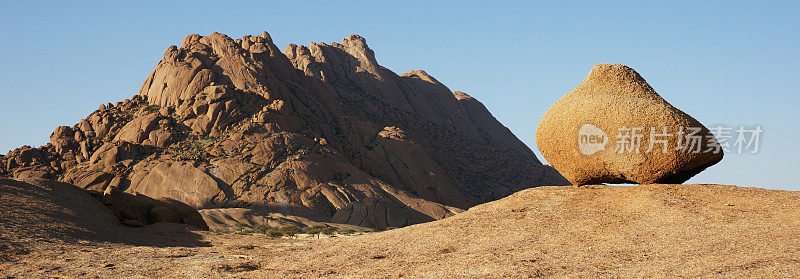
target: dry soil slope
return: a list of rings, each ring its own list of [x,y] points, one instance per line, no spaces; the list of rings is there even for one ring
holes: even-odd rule
[[[62,246],[66,247],[70,244],[111,243],[131,245],[164,246],[201,246],[206,244],[199,241],[200,236],[190,231],[194,229],[181,224],[161,223],[144,227],[134,228],[122,225],[112,211],[85,191],[73,185],[44,179],[29,179],[22,181],[7,179],[0,179],[0,263],[10,260],[16,260],[46,245]],[[0,277],[5,274],[0,267]]]
[[[365,276],[483,277],[488,275],[492,277],[563,276],[625,275],[638,276],[733,276],[800,275],[800,196],[794,192],[720,185],[648,185],[631,187],[598,186],[588,187],[546,187],[524,190],[501,200],[477,206],[464,213],[442,220],[370,235],[332,240],[325,245],[311,244],[295,248],[267,262],[258,271],[265,275],[277,272],[299,277],[324,275]]]
[[[438,278],[599,277],[760,277],[800,277],[800,192],[782,191],[719,185],[646,185],[630,187],[597,186],[593,187],[544,187],[525,190],[498,201],[476,206],[467,211],[445,219],[379,233],[319,240],[272,239],[261,236],[170,231],[169,236],[160,232],[146,236],[154,243],[96,242],[74,244],[43,241],[25,242],[27,250],[12,256],[12,261],[0,262],[0,275],[31,277],[71,276],[78,277],[241,278],[388,278],[407,277]],[[19,232],[18,228],[4,223],[2,228]],[[178,241],[190,239],[197,242],[175,245]],[[150,229],[135,231],[139,236]]]

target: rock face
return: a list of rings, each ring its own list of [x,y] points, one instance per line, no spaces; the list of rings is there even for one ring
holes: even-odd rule
[[[316,222],[303,217],[284,215],[280,213],[270,212],[260,212],[256,210],[248,208],[216,208],[214,209],[205,209],[199,210],[201,215],[212,231],[223,232],[227,232],[239,230],[244,227],[256,228],[260,226],[281,227],[293,226],[300,227],[311,227],[318,226],[331,227],[339,229],[351,229],[355,231],[369,231],[370,229],[362,227],[340,223],[320,222]]]
[[[545,114],[539,124],[536,135],[538,147],[545,158],[567,179],[575,185],[606,183],[681,183],[721,160],[723,153],[714,135],[694,118],[674,107],[657,94],[639,74],[629,67],[618,64],[601,64],[594,67],[584,81],[554,104]]]
[[[289,45],[284,52],[279,51],[267,33],[235,39],[216,33],[206,36],[190,35],[178,46],[169,47],[136,96],[115,104],[106,104],[73,127],[59,127],[51,137],[51,144],[38,148],[22,147],[0,158],[0,175],[16,177],[43,177],[57,179],[100,192],[110,188],[151,197],[173,199],[201,209],[236,207],[305,218],[317,222],[335,222],[368,227],[397,227],[444,218],[478,203],[497,199],[527,187],[568,183],[550,167],[542,165],[532,152],[490,114],[481,103],[462,92],[453,92],[421,70],[398,75],[380,66],[363,38],[353,35],[336,44]],[[174,221],[174,215],[165,213],[157,217]]]

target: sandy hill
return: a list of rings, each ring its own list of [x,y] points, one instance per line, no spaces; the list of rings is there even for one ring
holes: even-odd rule
[[[792,277],[800,274],[800,193],[722,185],[644,185],[638,186],[543,187],[524,190],[500,200],[476,206],[467,211],[441,220],[378,233],[318,240],[275,239],[262,236],[220,234],[198,231],[186,233],[187,237],[200,237],[206,245],[166,247],[133,245],[124,243],[98,242],[53,246],[45,241],[31,246],[28,252],[0,265],[0,269],[9,274],[85,276],[142,276],[173,278],[198,277],[228,277],[303,278],[322,277],[367,278],[423,277],[432,278],[461,277],[534,277],[544,276],[593,277]]]

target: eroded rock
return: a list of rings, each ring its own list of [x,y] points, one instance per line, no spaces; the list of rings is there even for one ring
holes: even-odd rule
[[[708,144],[717,141],[706,127],[687,114],[671,105],[665,100],[634,70],[621,64],[601,64],[593,67],[586,79],[552,106],[545,114],[539,124],[536,135],[538,146],[544,157],[566,178],[575,185],[606,183],[681,183],[722,159],[722,149],[716,149]]]

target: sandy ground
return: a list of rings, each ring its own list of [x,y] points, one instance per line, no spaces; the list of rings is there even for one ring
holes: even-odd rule
[[[418,277],[429,278],[622,277],[800,277],[800,192],[769,190],[720,185],[645,185],[641,186],[542,187],[522,191],[504,199],[474,207],[466,212],[443,220],[387,231],[356,236],[321,239],[278,239],[262,236],[227,234],[187,230],[184,226],[163,223],[130,230],[135,235],[146,235],[149,241],[69,240],[34,238],[5,233],[6,260],[0,264],[0,273],[7,277],[78,278],[139,277],[182,278],[216,277],[229,278],[377,278]]]

